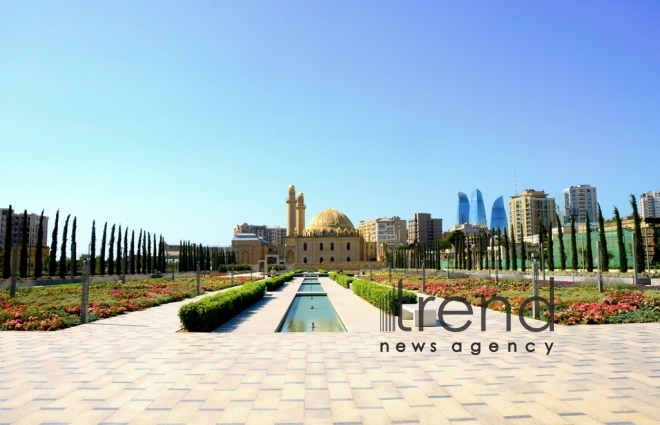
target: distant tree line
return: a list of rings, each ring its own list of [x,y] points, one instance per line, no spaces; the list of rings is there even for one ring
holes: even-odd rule
[[[207,270],[226,271],[226,266],[236,264],[236,256],[233,250],[222,248],[205,246],[201,244],[196,244],[189,241],[180,241],[179,250],[179,272],[196,271],[198,262],[201,270]]]

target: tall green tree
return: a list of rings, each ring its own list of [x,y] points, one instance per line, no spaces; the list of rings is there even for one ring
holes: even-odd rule
[[[520,226],[521,238],[520,242],[521,248],[521,271],[524,272],[526,271],[526,258],[527,258],[525,242],[524,241],[524,236],[522,225]]]
[[[473,239],[469,236],[468,235],[467,244],[467,269],[471,271],[473,267],[473,263],[472,259],[473,253],[471,239]]]
[[[572,211],[570,216],[571,222],[571,264],[574,271],[578,271],[578,261],[577,242],[576,238],[575,217]]]
[[[619,256],[619,268],[621,272],[626,273],[628,269],[628,262],[623,233],[621,218],[618,210],[615,206],[614,211],[616,226],[617,237]]]
[[[151,240],[151,235],[149,231],[147,234],[147,273],[151,273],[153,269],[152,268],[152,261]]]
[[[116,267],[116,273],[117,275],[121,275],[122,271],[122,248],[121,250],[122,244],[121,246],[122,236],[121,225],[119,225],[117,238]]]
[[[106,244],[106,240],[107,222],[105,222],[103,231],[102,236],[101,246],[100,261],[100,273],[101,275],[105,275],[106,269],[106,259],[105,254]]]
[[[180,240],[179,247],[179,256],[178,271],[181,272],[183,271],[182,267],[183,251],[183,242],[184,241]]]
[[[637,204],[635,196],[632,193],[630,202],[632,207],[633,214],[634,230],[634,236],[635,238],[634,245],[636,265],[637,272],[643,272],[645,268],[645,262],[646,260],[643,245],[641,229],[641,220],[638,211]]]
[[[548,269],[553,272],[555,268],[554,251],[554,244],[552,228],[552,220],[549,219],[548,232],[547,237],[548,265]]]
[[[141,228],[139,234],[138,238],[137,257],[136,261],[137,261],[136,267],[139,274],[143,273],[142,268],[142,230]]]
[[[132,230],[131,238],[130,243],[130,274],[135,274],[135,270],[136,262],[135,254],[134,235],[134,230]]]
[[[11,205],[9,205],[6,222],[4,248],[3,257],[4,255],[3,272],[3,279],[8,279],[11,275],[11,262],[12,242],[13,226],[12,222],[13,214],[13,210]]]
[[[90,275],[93,275],[92,276],[96,274],[96,241],[95,224],[95,220],[93,220],[90,247],[90,257],[89,261],[90,269]]]
[[[563,237],[563,224],[561,221],[558,213],[555,213],[556,220],[558,224],[558,240],[559,244],[560,262],[560,267],[561,271],[566,270],[566,265],[567,259],[566,255],[564,242]]]
[[[21,248],[19,268],[19,274],[22,279],[27,278],[28,272],[28,243],[27,210],[24,211],[21,228],[21,236],[22,234],[21,243]]]
[[[601,270],[605,271],[609,271],[609,258],[605,233],[604,225],[604,221],[601,208],[598,202],[598,218],[599,232],[600,252],[599,265],[601,266]]]
[[[66,219],[63,231],[62,238],[62,242],[60,251],[59,270],[59,274],[60,278],[65,278],[67,270],[66,263],[66,251],[67,245],[68,225],[70,214],[68,214]]]
[[[115,235],[115,224],[113,224],[111,229],[111,233],[109,242],[108,247],[109,247],[108,262],[108,275],[113,275],[115,274],[114,265],[114,257]]]
[[[516,248],[515,231],[513,227],[511,229],[511,254],[512,270],[517,271],[517,253]]]
[[[129,249],[128,240],[127,235],[128,237],[128,227],[125,228],[124,237],[124,254],[122,260],[123,258],[124,263],[122,266],[122,274],[129,274],[130,272],[130,266],[129,259],[128,254],[129,256],[128,249]]]
[[[77,222],[77,218],[75,215],[74,218],[72,228],[72,233],[71,256],[71,272],[75,277],[77,274],[77,249],[76,234]]]
[[[593,264],[593,253],[591,237],[591,229],[589,213],[587,211],[585,224],[586,232],[586,256],[587,272],[593,272],[594,267]]]
[[[147,252],[147,232],[145,231],[143,232],[142,253],[142,274],[146,274],[148,270],[147,263],[147,257],[148,259]]]
[[[509,248],[509,241],[507,229],[505,227],[504,231],[503,240],[505,259],[505,269],[510,271],[511,267],[511,258]]]
[[[57,237],[58,232],[59,214],[59,210],[57,210],[56,215],[55,222],[52,234],[51,241],[51,247],[49,257],[50,258],[49,263],[49,276],[55,276],[57,273],[57,246],[58,242]]]
[[[42,210],[38,227],[37,236],[35,258],[35,266],[34,277],[38,278],[42,277],[43,273],[43,220],[44,210]]]

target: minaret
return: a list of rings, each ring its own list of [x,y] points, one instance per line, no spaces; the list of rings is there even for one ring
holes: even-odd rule
[[[287,227],[286,236],[293,236],[294,230],[296,226],[296,208],[295,187],[291,184],[288,189],[288,198],[286,199],[287,207],[287,221],[286,219]]]
[[[304,194],[301,192],[298,196],[297,200],[297,204],[296,211],[297,209],[296,225],[297,231],[300,236],[305,228],[305,211],[306,207],[304,203]]]

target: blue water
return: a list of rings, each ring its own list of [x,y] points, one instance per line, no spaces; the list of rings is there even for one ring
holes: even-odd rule
[[[303,281],[298,290],[299,293],[318,292],[324,292],[323,288],[319,281]]]
[[[280,332],[344,332],[347,331],[327,295],[323,294],[316,294],[312,295],[302,294],[295,295],[295,297],[282,323],[277,331]]]

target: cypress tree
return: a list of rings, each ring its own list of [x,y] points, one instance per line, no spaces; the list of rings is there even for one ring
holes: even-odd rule
[[[57,239],[59,216],[59,210],[57,210],[55,221],[55,223],[52,234],[51,243],[51,247],[49,255],[49,276],[56,276],[57,258]]]
[[[106,238],[107,222],[105,222],[102,237],[101,245],[100,264],[100,273],[101,275],[105,275],[106,269],[106,259],[105,254],[106,242]]]
[[[148,242],[147,255],[147,272],[150,273],[151,273],[152,269],[151,254],[151,236],[149,232],[147,238]]]
[[[564,242],[563,237],[563,233],[562,224],[558,213],[555,213],[557,224],[558,222],[558,239],[559,243],[560,261],[560,267],[561,271],[566,270],[566,262],[567,258],[566,255]]]
[[[504,230],[503,242],[504,246],[505,262],[505,267],[506,271],[511,269],[511,264],[509,247],[508,232],[506,228]]]
[[[90,275],[93,275],[92,276],[96,274],[96,243],[95,224],[95,220],[93,220],[91,239],[90,258],[90,264],[89,262],[90,268]]]
[[[111,233],[110,240],[108,245],[109,249],[108,262],[108,275],[112,275],[115,274],[114,267],[114,256],[115,232],[115,226],[114,223],[111,229]]]
[[[590,219],[589,214],[587,211],[585,224],[586,228],[586,240],[587,238],[586,247],[586,254],[587,272],[593,272],[593,254],[591,236]]]
[[[59,276],[63,279],[66,275],[66,247],[67,243],[68,225],[70,214],[69,214],[66,219],[63,231],[61,248],[60,252],[59,269]]]
[[[147,273],[147,250],[146,252],[147,244],[146,238],[147,236],[147,232],[145,231],[143,232],[142,253],[142,273],[145,274]]]
[[[8,279],[11,275],[11,263],[12,239],[12,235],[13,231],[12,226],[13,210],[11,205],[9,205],[8,213],[6,221],[4,248],[3,279]]]
[[[161,234],[160,238],[161,242],[160,241],[161,263],[161,270],[164,271],[166,270],[166,266],[165,249],[165,241]]]
[[[122,271],[122,261],[121,263],[122,256],[121,243],[122,237],[121,224],[118,229],[117,239],[116,266],[116,273],[118,276],[121,275]]]
[[[178,271],[180,272],[182,271],[182,267],[183,249],[183,242],[184,241],[180,240],[179,247],[179,258]]]
[[[39,223],[37,235],[37,239],[35,257],[35,268],[34,277],[38,278],[42,277],[43,273],[43,217],[44,211],[42,210]]]
[[[575,216],[571,211],[571,264],[574,271],[578,271],[578,261],[577,244],[576,237],[575,220]]]
[[[137,259],[137,266],[136,264],[137,269],[137,273],[143,273],[142,266],[142,230],[141,228],[139,234],[138,238]]]
[[[124,234],[124,252],[125,252],[123,260],[124,262],[122,265],[122,274],[128,274],[130,271],[130,264],[128,255],[128,249],[129,249],[127,236],[128,228],[126,228]]]
[[[467,263],[467,270],[472,270],[472,250],[471,243],[469,235],[466,242],[467,250],[467,259],[466,257]]]
[[[135,267],[136,263],[135,256],[134,234],[134,230],[132,230],[130,245],[130,259],[131,257],[130,264],[130,274],[135,274]]]
[[[74,277],[77,275],[77,250],[76,235],[77,221],[77,217],[74,216],[73,224],[72,229],[72,234],[71,257],[71,271]]]
[[[620,215],[618,210],[615,206],[614,212],[616,223],[617,240],[618,244],[619,258],[619,268],[621,272],[626,273],[628,269],[628,262],[623,233],[622,225]]]
[[[521,234],[521,239],[520,243],[521,245],[521,271],[524,272],[526,271],[526,248],[524,240],[523,233],[522,225],[520,226]]]
[[[27,245],[28,239],[27,216],[27,210],[24,210],[21,229],[22,233],[21,244],[21,248],[19,268],[19,274],[21,278],[27,278],[28,270],[27,271],[28,257],[28,249]]]
[[[645,256],[642,239],[641,226],[641,222],[640,217],[638,213],[637,204],[635,196],[632,193],[630,202],[632,207],[633,214],[635,243],[633,248],[635,251],[635,257],[637,265],[637,272],[643,272],[645,268]]]
[[[512,226],[511,241],[511,254],[512,270],[517,271],[518,266],[516,246],[515,233],[515,232]]]
[[[600,254],[599,263],[602,271],[609,271],[609,258],[605,233],[604,224],[604,220],[602,215],[602,211],[599,202],[598,205],[598,220],[599,228]]]
[[[555,267],[554,260],[554,245],[552,227],[552,222],[549,218],[549,222],[547,238],[548,261],[548,267],[550,271],[554,271]]]
[[[497,249],[498,253],[497,262],[497,266],[498,270],[502,270],[503,266],[502,249],[502,233],[500,228],[499,227],[497,231],[498,239]]]

